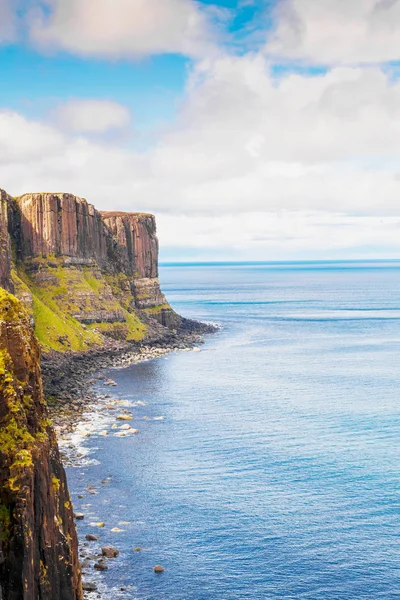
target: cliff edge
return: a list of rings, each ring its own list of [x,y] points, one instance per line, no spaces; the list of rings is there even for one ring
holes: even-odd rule
[[[82,600],[81,580],[78,559],[78,547],[71,503],[54,433],[47,416],[42,389],[39,346],[33,334],[26,311],[14,296],[0,288],[0,598],[7,600]]]
[[[163,339],[188,326],[188,322],[177,315],[171,308],[161,290],[158,277],[158,244],[154,215],[142,213],[99,212],[83,198],[64,193],[35,193],[13,198],[1,190],[1,209],[7,233],[0,229],[0,253],[10,255],[12,250],[11,280],[9,273],[0,271],[0,281],[11,281],[11,286],[29,310],[36,334],[44,352],[82,352],[107,346],[110,339],[121,342],[145,342]]]

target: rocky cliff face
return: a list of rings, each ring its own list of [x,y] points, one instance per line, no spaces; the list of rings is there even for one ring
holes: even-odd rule
[[[179,328],[181,320],[170,307],[161,291],[158,278],[158,244],[155,221],[153,215],[138,213],[100,213],[84,199],[68,194],[47,193],[27,194],[15,199],[2,192],[3,227],[0,231],[0,250],[4,256],[9,255],[12,246],[14,262],[12,282],[16,294],[29,308],[36,333],[44,350],[83,351],[103,345],[104,336],[126,341],[140,341],[147,338],[162,337],[171,329]],[[9,273],[1,262],[0,281],[10,281]],[[8,223],[8,237],[5,233]]]
[[[161,307],[168,309],[167,301],[161,291],[158,278],[158,240],[156,234],[156,225],[154,216],[149,214],[114,212],[108,212],[102,211],[101,216],[118,245],[121,261],[121,269],[130,279],[131,288],[135,299],[136,308],[143,309]]]
[[[111,212],[100,211],[101,217],[116,241],[120,252],[122,264],[121,266],[125,273],[131,277],[144,278],[158,278],[158,241],[156,235],[156,225],[154,216],[149,214],[137,213]]]
[[[49,423],[43,397],[40,369],[40,352],[26,313],[21,304],[14,296],[0,289],[0,597],[4,600],[81,600],[82,596],[76,535],[71,504],[66,482],[65,473],[61,463],[53,430]]]
[[[107,235],[99,212],[85,200],[69,194],[27,194],[18,198],[17,202],[21,215],[21,259],[44,257],[63,257],[66,263],[72,263],[83,264],[95,261],[100,265],[105,264],[107,259]]]
[[[2,190],[0,190],[0,287],[7,289],[12,289],[12,283],[10,275],[11,259],[11,254],[10,239],[8,233],[8,219],[9,201],[12,199]]]

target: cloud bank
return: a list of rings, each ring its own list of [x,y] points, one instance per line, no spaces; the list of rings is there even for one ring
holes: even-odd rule
[[[159,215],[162,243],[172,247],[215,248],[219,254],[226,247],[246,258],[271,258],[348,253],[398,255],[400,204],[400,84],[389,67],[380,63],[400,58],[400,0],[320,0],[281,0],[277,5],[273,30],[268,31],[268,44],[238,56],[216,44],[213,16],[198,3],[188,0],[97,0],[94,14],[92,0],[47,0],[47,13],[34,11],[27,16],[33,42],[41,49],[61,49],[84,56],[131,57],[162,52],[176,52],[195,57],[177,119],[157,135],[151,147],[139,152],[126,138],[110,138],[110,132],[122,132],[130,128],[133,116],[116,100],[70,98],[40,122],[13,111],[0,111],[0,182],[14,195],[34,189],[64,189],[84,196],[101,208],[154,211]],[[329,65],[325,70],[284,71],[277,77],[276,60]]]
[[[29,27],[31,40],[38,47],[45,50],[64,50],[82,56],[100,56],[114,59],[123,57],[136,58],[152,54],[179,53],[189,56],[198,57],[213,51],[214,45],[214,29],[210,11],[193,0],[42,0],[42,9],[36,5],[36,10],[29,14]]]
[[[112,131],[128,129],[131,123],[131,115],[128,109],[116,102],[108,100],[88,99],[82,99],[76,98],[68,101],[62,104],[54,111],[54,117],[60,126],[64,129],[72,133],[93,134],[103,134]]]
[[[400,56],[400,0],[280,0],[275,7],[275,29],[265,49],[268,54],[280,59],[294,59],[316,64],[342,64],[371,63],[397,61]]]

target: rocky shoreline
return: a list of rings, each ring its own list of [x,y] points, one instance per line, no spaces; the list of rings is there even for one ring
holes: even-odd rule
[[[61,456],[65,467],[78,467],[92,464],[92,458],[85,447],[84,438],[113,435],[120,437],[133,435],[140,432],[128,423],[132,418],[130,411],[121,400],[114,397],[112,391],[117,384],[102,374],[105,369],[126,367],[132,364],[160,358],[172,352],[199,351],[204,343],[204,334],[216,332],[219,327],[188,321],[185,329],[161,339],[135,345],[110,341],[109,345],[105,348],[88,353],[62,354],[58,353],[43,355],[42,360],[43,383],[48,403],[50,415],[57,437]],[[105,597],[106,592],[98,578],[99,574],[108,570],[109,557],[98,543],[99,536],[94,532],[90,539],[79,534],[78,525],[79,556],[81,563],[84,596],[87,600]],[[89,486],[79,494],[72,493],[72,500],[80,502],[82,498],[99,492],[96,488]],[[129,589],[123,587],[122,582],[120,587],[116,592],[120,598],[128,597]],[[84,514],[75,513],[76,522],[84,518]],[[99,489],[107,482],[99,482]]]
[[[143,361],[156,359],[172,352],[193,350],[197,350],[204,342],[203,334],[187,333],[174,340],[169,339],[141,345],[134,347],[130,344],[111,344],[109,348],[96,351],[89,353],[65,355],[53,354],[45,355],[42,359],[42,369],[44,388],[50,415],[59,440],[62,441],[63,437],[73,431],[86,415],[98,409],[99,401],[104,401],[111,398],[111,393],[100,395],[92,390],[94,385],[99,377],[94,375],[107,368],[119,368]],[[113,385],[111,381],[105,384],[111,389]],[[210,327],[209,332],[216,331]]]

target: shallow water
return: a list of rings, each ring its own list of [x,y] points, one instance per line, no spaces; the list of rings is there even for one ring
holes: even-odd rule
[[[221,332],[209,337],[201,352],[176,353],[164,358],[105,373],[120,384],[111,394],[130,403],[140,435],[125,438],[92,436],[85,443],[99,464],[67,470],[75,508],[86,514],[79,526],[80,534],[99,533],[103,544],[113,543],[122,553],[98,579],[114,591],[108,596],[117,599],[120,586],[129,586],[121,597],[143,600],[178,600],[351,599],[400,598],[399,566],[400,486],[399,462],[400,412],[400,263],[385,263],[261,265],[162,267],[161,276],[167,297],[181,315],[222,323]],[[89,483],[100,493],[76,499]],[[156,576],[151,569],[156,564],[164,565],[166,572]],[[104,530],[89,525],[104,520]],[[99,483],[110,475],[110,484]],[[112,533],[114,526],[124,531]]]

